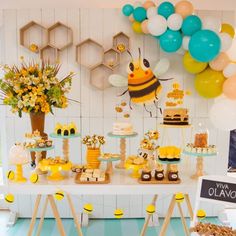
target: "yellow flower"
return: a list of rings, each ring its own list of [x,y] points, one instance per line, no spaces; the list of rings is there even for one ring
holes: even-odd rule
[[[28,74],[27,70],[23,69],[22,68],[21,73],[23,76],[27,76]]]

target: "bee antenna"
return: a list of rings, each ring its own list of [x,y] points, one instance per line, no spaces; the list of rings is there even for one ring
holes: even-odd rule
[[[141,51],[140,47],[138,48],[139,54],[139,61],[141,58]]]
[[[133,57],[130,51],[128,49],[127,52],[130,56],[133,62]]]

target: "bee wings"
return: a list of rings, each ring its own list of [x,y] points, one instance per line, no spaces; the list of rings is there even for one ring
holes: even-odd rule
[[[153,70],[154,75],[158,78],[159,77],[166,73],[169,70],[170,64],[169,60],[167,58],[163,58],[158,61],[160,62],[158,62]]]
[[[128,86],[128,78],[118,74],[113,74],[109,76],[109,82],[112,86],[117,87],[124,87]]]

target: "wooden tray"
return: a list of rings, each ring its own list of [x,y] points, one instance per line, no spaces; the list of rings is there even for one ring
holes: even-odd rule
[[[140,177],[138,180],[138,183],[143,184],[179,184],[181,183],[181,179],[179,179],[176,181],[170,181],[166,178],[165,178],[162,180],[156,180],[153,176],[151,180],[152,181],[142,181]]]
[[[109,184],[110,182],[110,178],[109,174],[106,173],[105,176],[105,180],[103,181],[97,182],[99,181],[93,181],[93,182],[91,181],[87,182],[89,181],[83,182],[85,181],[80,181],[80,179],[81,173],[78,173],[75,177],[75,183],[80,184]]]

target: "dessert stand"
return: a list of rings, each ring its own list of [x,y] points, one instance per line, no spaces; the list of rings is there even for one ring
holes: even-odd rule
[[[110,175],[114,174],[113,173],[113,166],[112,162],[114,162],[120,160],[120,158],[116,157],[118,158],[105,158],[99,157],[98,160],[102,162],[106,162],[107,167],[106,168],[106,173]]]
[[[54,134],[56,133],[51,133],[50,136],[52,138],[63,139],[63,157],[65,161],[69,161],[69,139],[76,138],[80,137],[80,135],[81,134],[77,133],[73,135],[65,136]]]
[[[211,153],[213,154],[207,153],[198,153],[188,152],[184,151],[183,154],[188,156],[195,157],[197,159],[196,162],[196,173],[190,177],[193,179],[197,179],[202,176],[206,175],[206,173],[204,171],[204,158],[206,157],[210,157],[215,156],[218,154],[216,153]]]
[[[109,131],[108,136],[112,138],[116,138],[120,139],[120,163],[116,165],[116,168],[121,169],[125,169],[126,150],[126,139],[128,138],[132,138],[137,136],[139,134],[135,132],[133,134],[129,135],[114,135],[111,131],[110,133]]]
[[[135,178],[139,178],[140,176],[140,172],[139,174],[140,169],[143,169],[146,165],[146,163],[142,164],[135,164],[127,163],[126,161],[125,166],[125,168],[128,169],[132,169],[133,171],[130,175],[130,177]]]
[[[40,175],[48,173],[46,172],[48,171],[43,171],[38,167],[39,163],[42,159],[42,152],[52,150],[54,149],[54,146],[50,146],[52,147],[36,148],[28,148],[29,152],[35,152],[36,162],[36,170],[35,168],[36,173]]]

